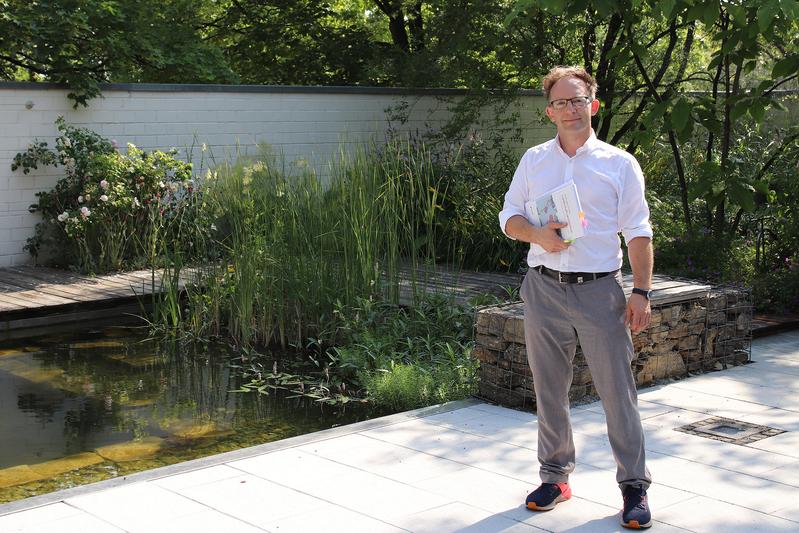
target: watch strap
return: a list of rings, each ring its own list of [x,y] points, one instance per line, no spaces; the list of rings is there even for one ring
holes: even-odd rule
[[[647,300],[651,299],[652,290],[648,290],[635,287],[635,288],[632,289],[632,293],[637,294],[644,296]]]

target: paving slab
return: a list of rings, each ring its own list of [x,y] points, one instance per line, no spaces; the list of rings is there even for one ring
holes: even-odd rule
[[[573,407],[571,411],[578,465],[571,479],[574,496],[549,513],[533,513],[523,506],[525,495],[538,485],[536,448],[537,424],[536,416],[472,399],[385,417],[68,490],[0,506],[0,531],[5,532],[288,532],[531,532],[619,532],[620,494],[615,481],[615,464],[605,430],[604,412],[600,401]],[[663,384],[640,391],[639,406],[645,430],[648,464],[655,480],[648,493],[654,519],[653,532],[799,532],[799,450],[799,332],[788,332],[754,340],[752,364]],[[675,428],[714,416],[722,416],[784,430],[781,434],[743,445],[677,432]]]

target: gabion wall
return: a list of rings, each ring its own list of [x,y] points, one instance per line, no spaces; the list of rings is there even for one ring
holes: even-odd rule
[[[632,336],[637,357],[630,364],[639,387],[667,378],[682,378],[698,372],[717,370],[747,362],[750,358],[752,309],[751,293],[744,289],[718,287],[701,296],[685,300],[659,303],[656,296],[652,303],[652,322],[648,329]],[[532,375],[527,361],[523,322],[523,302],[478,308],[475,316],[476,340],[475,355],[481,362],[479,396],[502,406],[535,409],[535,397]],[[574,360],[574,376],[569,399],[574,402],[588,395],[596,395],[588,367],[579,345]]]

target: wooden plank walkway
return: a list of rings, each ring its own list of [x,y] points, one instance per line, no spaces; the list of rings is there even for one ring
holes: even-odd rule
[[[410,299],[412,283],[412,278],[417,280],[417,286],[426,286],[428,292],[454,296],[457,301],[464,303],[471,298],[486,294],[508,299],[511,290],[517,290],[525,275],[519,274],[460,271],[438,266],[434,268],[417,268],[414,275],[413,269],[405,267],[399,271],[402,279],[400,301],[406,301]],[[702,297],[713,287],[689,280],[674,279],[665,276],[655,275],[653,279],[654,292],[652,302],[653,306],[660,306]],[[628,297],[632,289],[632,274],[624,274],[624,289]]]
[[[88,319],[140,310],[139,298],[160,290],[160,279],[153,280],[151,270],[143,270],[97,276],[85,276],[66,271],[36,266],[18,266],[0,269],[0,331],[18,328],[52,324],[56,314],[70,315],[69,321]],[[482,273],[463,271],[441,266],[432,267],[400,268],[400,302],[407,304],[412,302],[413,289],[452,296],[458,303],[465,303],[471,298],[487,294],[506,299],[518,288],[523,278],[521,274]],[[655,276],[653,305],[661,305],[701,297],[709,290],[710,286],[688,281]],[[625,275],[626,291],[631,290],[631,275]]]

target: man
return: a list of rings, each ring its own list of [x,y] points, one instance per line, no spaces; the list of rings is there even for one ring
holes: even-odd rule
[[[580,67],[556,67],[544,78],[543,89],[548,102],[546,114],[557,128],[556,138],[527,150],[514,175],[498,220],[507,237],[531,243],[527,259],[529,269],[519,292],[524,302],[526,348],[536,394],[538,421],[538,455],[542,484],[526,498],[527,508],[538,511],[549,510],[572,496],[567,479],[575,466],[575,453],[569,416],[568,392],[572,381],[572,363],[578,338],[605,411],[609,439],[617,465],[617,481],[623,493],[622,526],[635,529],[652,526],[646,491],[652,481],[645,463],[644,436],[637,407],[637,393],[630,365],[634,355],[630,330],[635,333],[649,326],[651,310],[649,301],[653,263],[652,234],[642,172],[635,158],[626,152],[598,140],[591,127],[591,117],[597,113],[596,80]],[[528,221],[533,217],[525,211],[525,203],[573,179],[586,220],[585,235],[567,243],[557,231],[567,224],[551,222],[542,228]],[[626,301],[621,284],[622,254],[618,232],[624,235],[634,279],[633,294]]]

